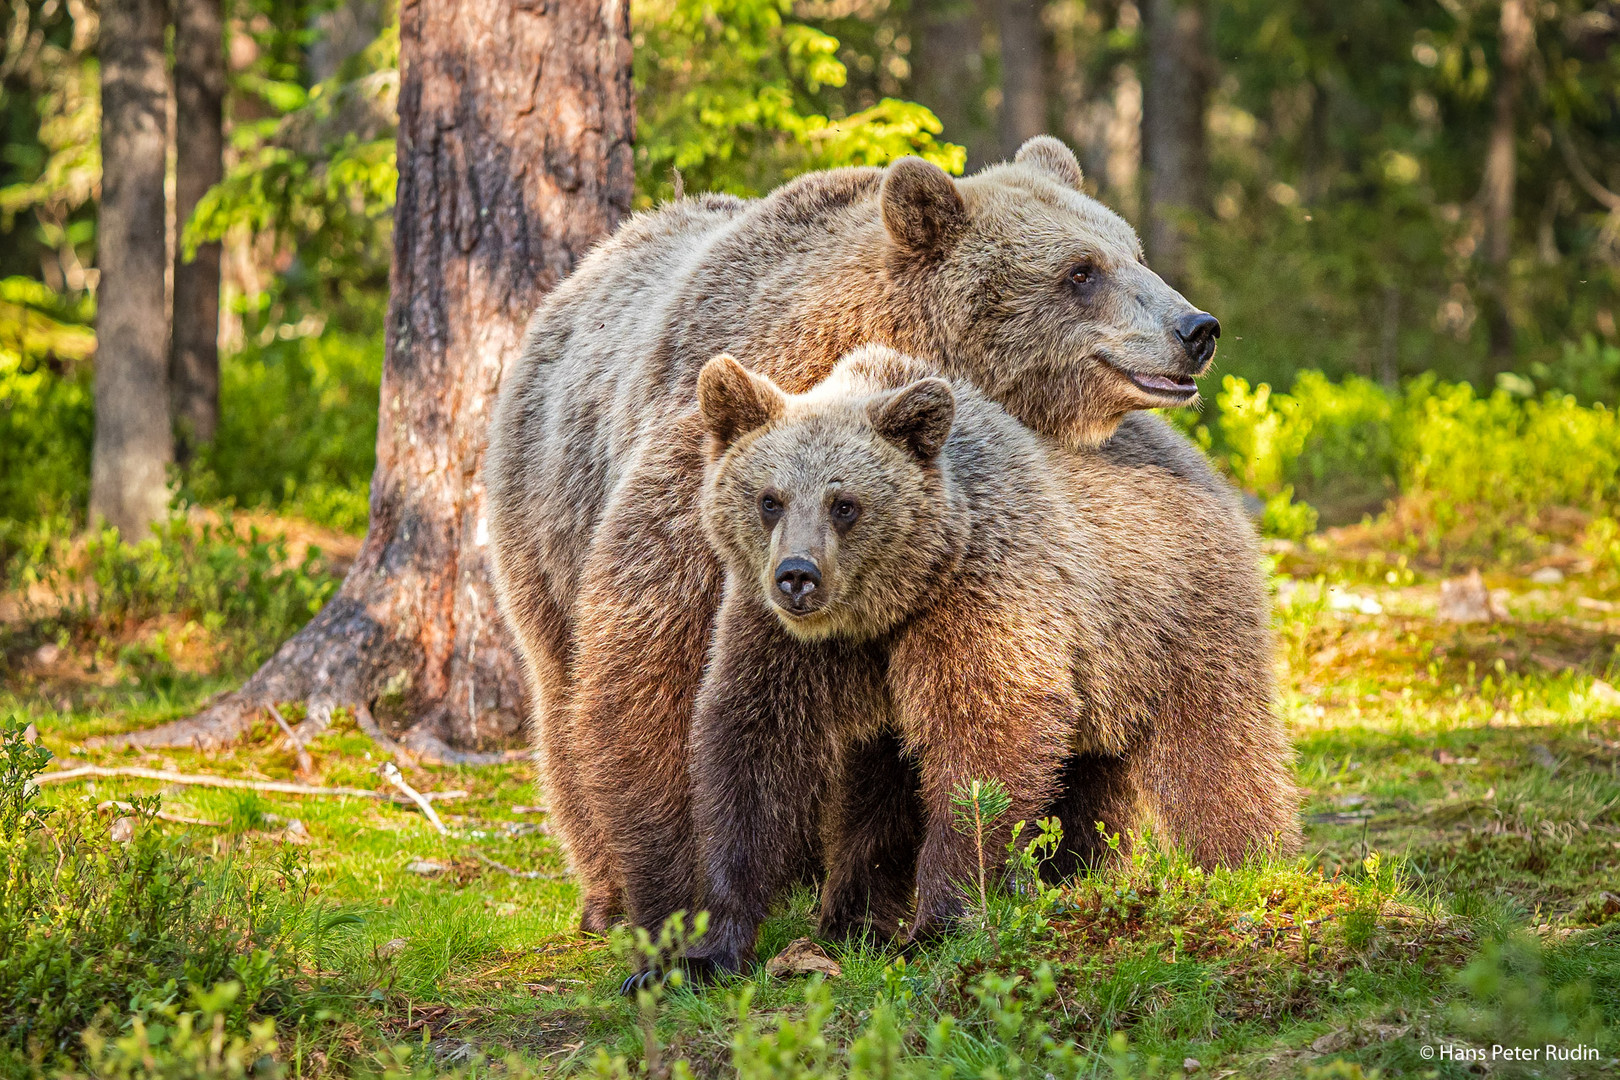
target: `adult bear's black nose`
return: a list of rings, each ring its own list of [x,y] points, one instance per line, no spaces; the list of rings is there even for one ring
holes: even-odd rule
[[[813,593],[822,584],[822,578],[816,563],[801,557],[789,557],[777,566],[775,578],[778,589],[796,610],[807,606]]]
[[[1215,351],[1215,341],[1220,335],[1220,324],[1215,317],[1205,312],[1193,311],[1180,317],[1175,324],[1175,334],[1192,362],[1195,373],[1200,372],[1207,366]]]

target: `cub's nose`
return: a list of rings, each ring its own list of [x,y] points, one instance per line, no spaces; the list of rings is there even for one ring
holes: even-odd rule
[[[1208,364],[1216,349],[1215,341],[1220,335],[1220,324],[1214,316],[1199,310],[1182,315],[1176,322],[1174,332],[1192,362],[1195,373],[1201,372]]]
[[[793,609],[805,609],[809,604],[813,594],[823,581],[816,563],[801,557],[791,557],[781,561],[776,570],[775,580],[778,589]]]

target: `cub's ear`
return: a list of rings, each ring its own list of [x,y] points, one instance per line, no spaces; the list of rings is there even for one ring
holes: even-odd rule
[[[955,418],[955,398],[950,384],[938,377],[928,377],[874,400],[868,407],[868,416],[878,434],[925,462],[933,460],[944,447]]]
[[[1083,172],[1071,148],[1052,136],[1042,135],[1027,140],[1016,153],[1015,162],[1032,164],[1052,175],[1061,182],[1076,190],[1083,190]]]
[[[881,188],[882,220],[892,239],[903,251],[925,255],[942,254],[952,246],[966,225],[967,210],[954,180],[938,166],[917,157],[902,157],[889,167]]]
[[[722,451],[742,435],[754,430],[783,414],[786,404],[786,396],[770,379],[751,373],[729,354],[722,353],[709,360],[700,372],[698,383],[699,408],[706,428],[718,443]]]

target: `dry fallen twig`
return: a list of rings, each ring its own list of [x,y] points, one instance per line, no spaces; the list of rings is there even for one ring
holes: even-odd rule
[[[272,703],[267,706],[270,714],[285,734],[296,752],[297,758],[297,772],[300,777],[306,777],[313,774],[313,759],[304,746],[301,740],[280,713],[276,706]]]
[[[532,880],[557,880],[564,879],[568,876],[563,873],[536,871],[523,871],[510,867],[495,860],[474,849],[469,849],[468,854],[494,869],[511,876]]]
[[[390,761],[383,764],[380,771],[382,776],[418,805],[431,823],[441,835],[448,835],[448,831],[426,798],[407,783],[396,764]]]
[[[254,790],[280,794],[332,797],[355,797],[421,805],[417,799],[407,800],[382,791],[349,787],[329,787],[278,781],[258,781],[130,766],[109,767],[91,765],[39,775],[34,781],[41,785],[91,778],[136,778],[193,786]],[[437,792],[417,793],[422,800],[441,801],[468,797],[468,791],[457,790]]]

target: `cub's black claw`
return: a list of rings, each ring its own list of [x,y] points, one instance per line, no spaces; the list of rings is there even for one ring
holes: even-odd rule
[[[664,976],[660,973],[652,970],[646,970],[632,974],[621,984],[620,992],[621,996],[635,996],[640,989],[649,989],[661,982]]]
[[[684,985],[695,987],[716,983],[739,973],[742,964],[734,957],[687,957],[680,962],[679,970],[682,975]],[[662,972],[650,969],[634,973],[623,981],[620,991],[622,996],[634,996],[640,989],[649,989],[659,984],[668,982],[672,972]]]

